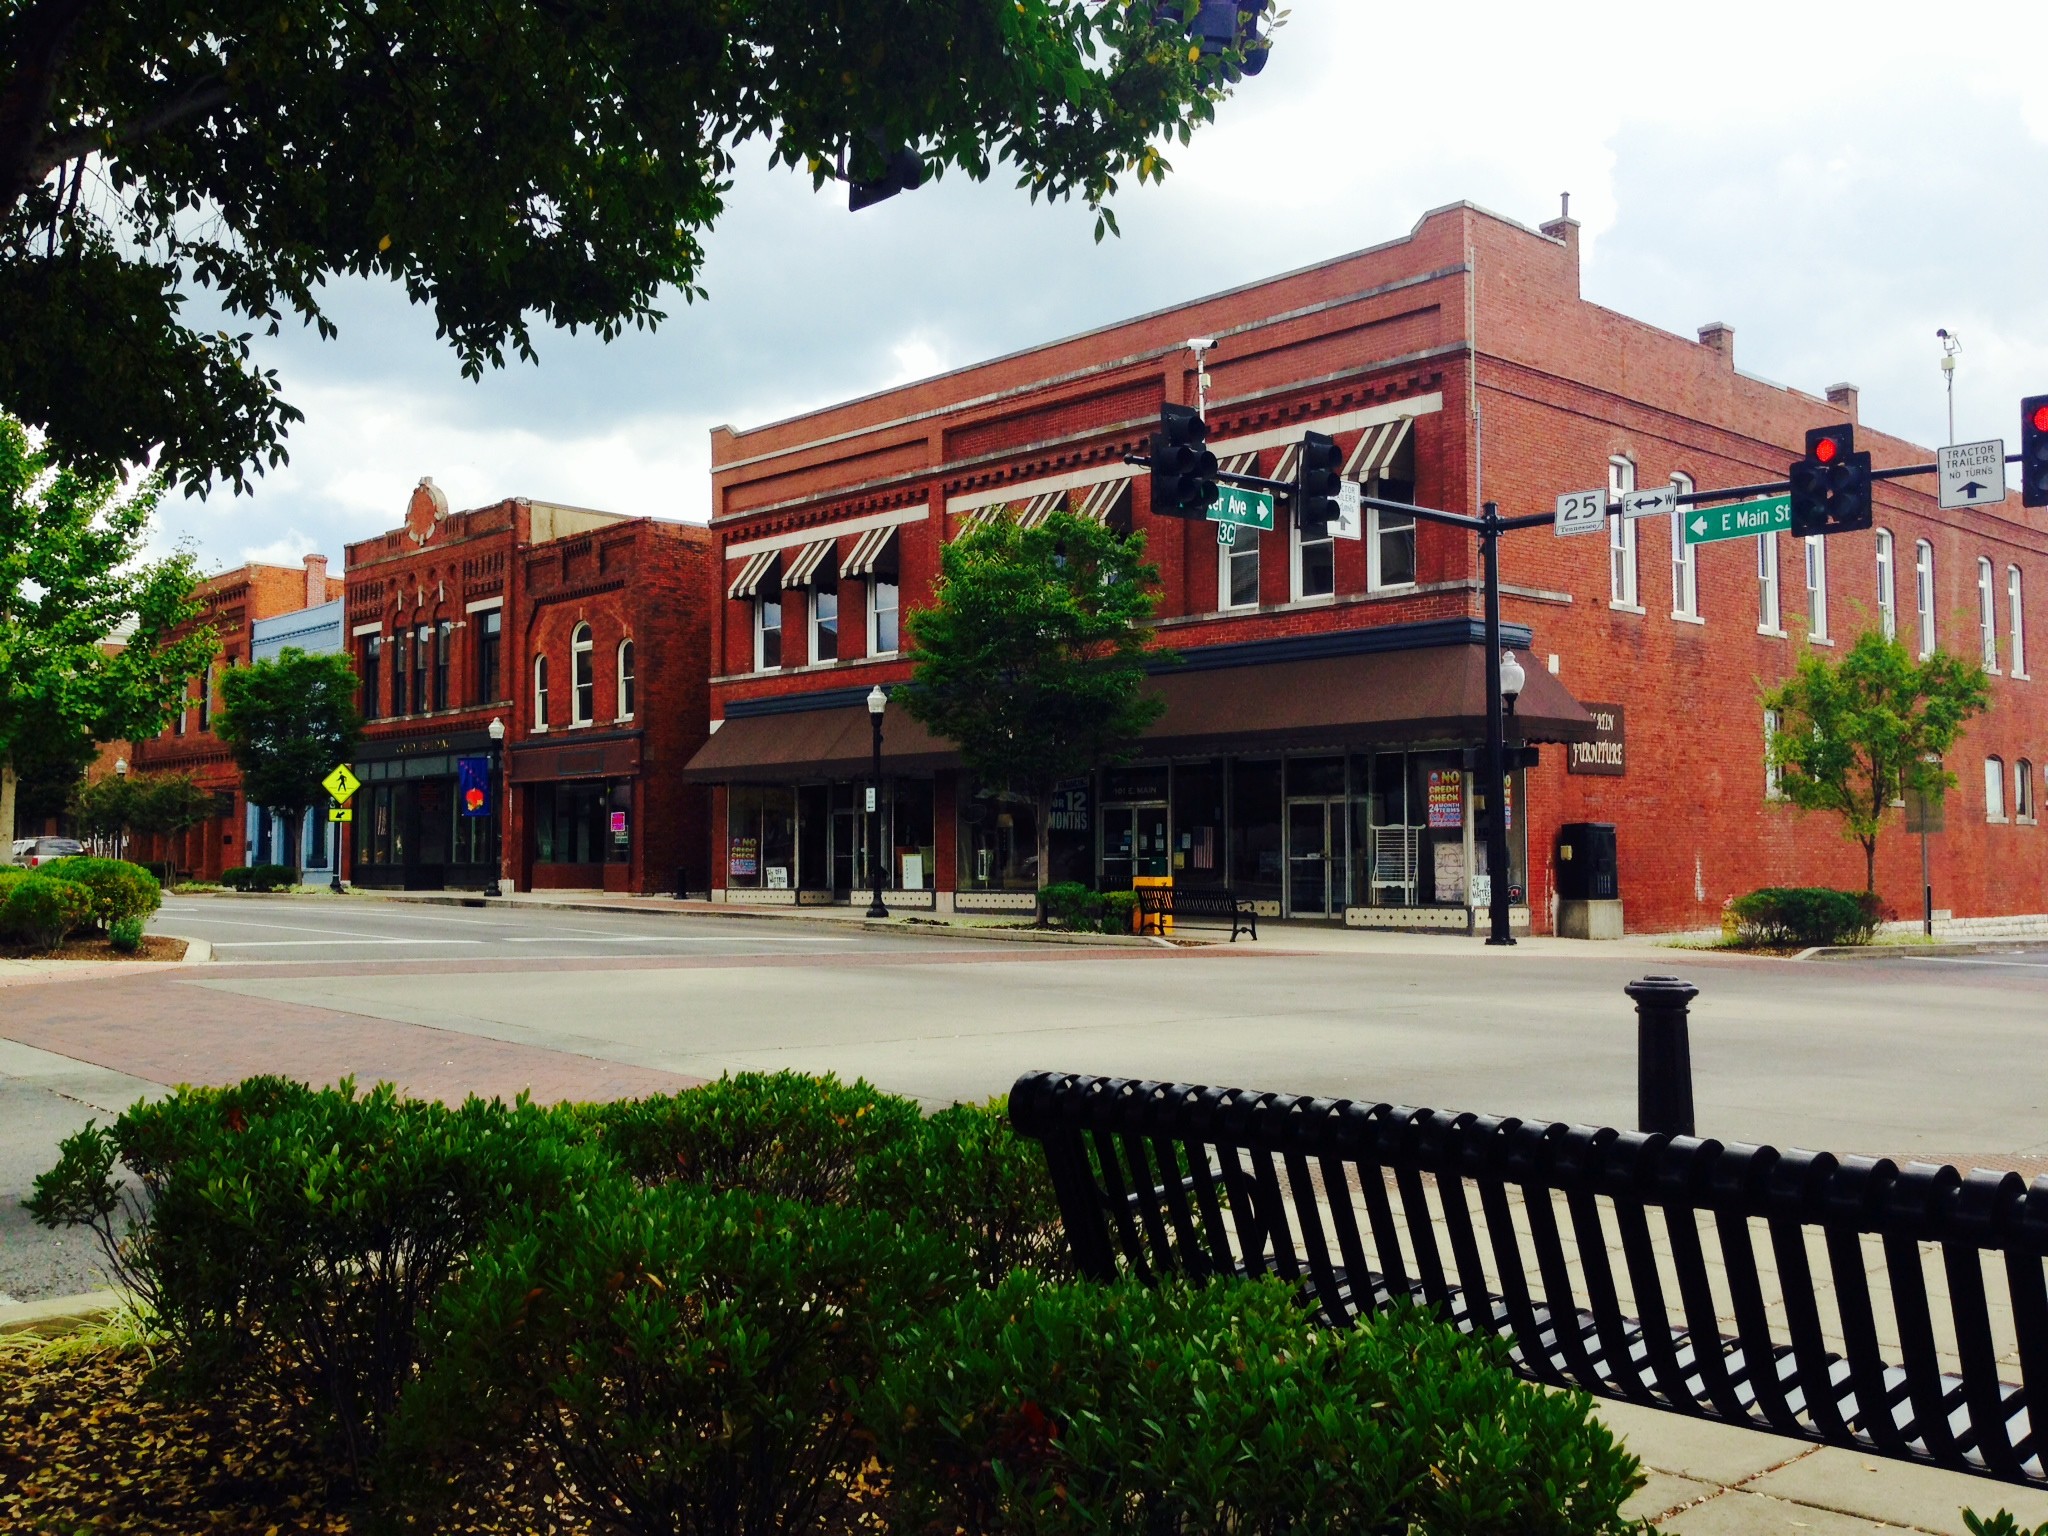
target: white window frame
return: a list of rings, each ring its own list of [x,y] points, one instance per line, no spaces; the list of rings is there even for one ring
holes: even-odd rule
[[[2010,675],[2018,679],[2027,679],[2023,595],[2023,577],[2020,569],[2015,563],[2007,566],[2007,594],[2009,610],[2009,641],[2011,654]]]
[[[1779,568],[1777,536],[1774,532],[1757,535],[1757,572],[1759,584],[1759,614],[1758,633],[1768,636],[1784,638],[1779,588]]]
[[[1938,644],[1938,633],[1934,608],[1934,589],[1935,585],[1934,554],[1931,543],[1923,539],[1915,543],[1915,581],[1918,653],[1922,659],[1932,655]]]
[[[571,630],[571,660],[572,726],[582,727],[592,725],[595,715],[594,639],[591,627],[587,622],[580,622]]]
[[[1290,592],[1293,602],[1328,602],[1334,599],[1336,590],[1334,521],[1326,525],[1324,535],[1318,539],[1304,539],[1301,520],[1290,511]],[[1330,550],[1331,578],[1330,591],[1321,593],[1306,593],[1303,586],[1303,553],[1306,545],[1328,546]]]
[[[1986,757],[1984,778],[1986,798],[1985,818],[1987,823],[2004,824],[2008,821],[2005,799],[2005,765],[2003,759],[1996,755]]]
[[[1773,762],[1770,752],[1771,741],[1781,728],[1781,717],[1778,711],[1766,708],[1763,712],[1764,751],[1764,778],[1765,800],[1770,801],[1782,801],[1784,797],[1782,785],[1783,771],[1782,766]]]
[[[1986,671],[1995,674],[1999,672],[1998,651],[1998,627],[1996,610],[1995,567],[1989,558],[1980,556],[1978,562],[1978,588],[1981,662]]]
[[[867,636],[867,651],[869,656],[895,656],[900,650],[902,617],[900,577],[890,582],[879,572],[874,572],[867,578],[864,602]],[[889,611],[895,613],[898,646],[884,648],[879,645],[879,621],[882,610],[878,601],[880,588],[886,581],[895,593],[895,603]]]
[[[1218,545],[1218,586],[1217,607],[1219,612],[1250,611],[1259,607],[1260,533],[1256,529],[1241,527],[1236,530],[1234,544],[1228,547]],[[1253,571],[1252,598],[1248,603],[1233,603],[1231,599],[1233,561],[1248,560]]]
[[[2035,796],[2033,764],[2030,759],[2022,757],[2015,760],[2014,768],[2013,811],[2015,822],[2022,825],[2035,825],[2038,818]]]
[[[815,583],[808,590],[806,601],[806,656],[808,664],[815,665],[827,664],[838,660],[843,632],[843,615],[838,605],[838,592]],[[834,657],[821,659],[819,641],[821,620],[820,605],[828,595],[834,603]]]
[[[549,728],[548,716],[549,688],[547,658],[544,653],[534,655],[531,671],[533,715],[532,732],[545,734]]]
[[[620,640],[615,653],[615,700],[617,708],[617,723],[631,722],[635,718],[637,699],[637,656],[632,638],[627,637]]]
[[[1829,640],[1826,548],[1823,536],[1813,535],[1804,539],[1804,565],[1809,614],[1809,639],[1823,643]]]
[[[1896,636],[1895,541],[1889,529],[1879,528],[1875,530],[1876,546],[1875,554],[1878,610],[1881,632],[1888,641]]]
[[[752,605],[753,669],[757,674],[782,670],[780,647],[782,636],[782,593],[778,587],[772,594],[764,590],[757,592]],[[775,667],[765,666],[764,649],[764,636],[771,628],[778,638],[778,658]],[[776,623],[770,627],[765,621],[770,610],[776,614]]]
[[[1617,513],[1609,516],[1610,554],[1610,609],[1638,613],[1644,611],[1639,601],[1637,520],[1622,517]],[[1609,499],[1612,503],[1636,488],[1636,467],[1633,460],[1618,454],[1609,460]]]
[[[1669,518],[1672,547],[1672,619],[1686,622],[1704,623],[1699,607],[1697,556],[1697,546],[1686,542],[1684,522],[1689,510],[1682,506]],[[1692,494],[1696,488],[1692,476],[1675,472],[1669,479],[1673,489],[1679,495]]]
[[[1385,512],[1377,507],[1368,507],[1366,522],[1368,565],[1368,586],[1371,591],[1394,591],[1412,589],[1417,584],[1418,558],[1418,520],[1411,514]],[[1410,553],[1409,564],[1411,574],[1406,580],[1390,582],[1384,578],[1384,565],[1381,537],[1403,533],[1407,535]],[[1406,519],[1406,526],[1384,526],[1382,517]]]

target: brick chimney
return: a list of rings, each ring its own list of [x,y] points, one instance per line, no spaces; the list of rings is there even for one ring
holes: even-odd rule
[[[1540,232],[1551,239],[1558,241],[1564,246],[1566,263],[1572,293],[1576,296],[1580,291],[1580,223],[1566,212],[1558,217],[1539,226]],[[1568,210],[1568,194],[1564,205]]]
[[[1732,327],[1716,320],[1699,328],[1698,337],[1701,344],[1717,353],[1725,364],[1732,370],[1734,366],[1734,331]]]
[[[1842,409],[1850,423],[1855,424],[1858,420],[1859,389],[1855,384],[1845,382],[1829,386],[1826,391],[1826,397],[1829,403]]]
[[[309,554],[304,557],[306,576],[306,607],[320,606],[327,601],[328,557],[323,554]]]

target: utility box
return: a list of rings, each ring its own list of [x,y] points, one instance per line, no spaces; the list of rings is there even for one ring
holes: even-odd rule
[[[1557,933],[1562,937],[1591,940],[1620,939],[1625,931],[1619,888],[1617,843],[1614,823],[1566,823],[1560,830],[1556,864],[1558,901]]]

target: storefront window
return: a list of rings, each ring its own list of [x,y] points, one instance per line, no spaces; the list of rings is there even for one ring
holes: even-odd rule
[[[794,886],[796,855],[796,790],[781,786],[734,785],[729,792],[726,862],[727,885],[736,888],[763,889],[788,889]]]
[[[590,864],[627,861],[630,856],[630,781],[595,781],[534,785],[531,791],[537,857],[541,863]]]
[[[1279,901],[1284,879],[1282,825],[1282,763],[1277,761],[1232,763],[1232,822],[1230,830],[1230,880],[1234,889],[1250,899]]]
[[[1036,890],[1036,809],[1025,796],[987,790],[963,780],[959,804],[958,875],[960,890]]]
[[[1096,832],[1092,781],[1085,776],[1060,783],[1050,802],[1048,853],[1051,865],[1048,883],[1075,882],[1093,885],[1096,879]]]
[[[1177,885],[1220,886],[1225,882],[1226,812],[1225,787],[1227,770],[1221,759],[1177,766],[1174,771],[1173,875]]]
[[[929,780],[898,779],[891,783],[889,829],[892,852],[890,879],[891,888],[907,890],[934,889],[934,804],[933,783]]]

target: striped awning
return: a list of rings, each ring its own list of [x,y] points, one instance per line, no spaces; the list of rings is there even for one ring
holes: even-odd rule
[[[763,581],[778,561],[781,551],[776,548],[757,552],[748,558],[728,589],[728,597],[734,599],[749,599],[755,596]]]
[[[1127,476],[1100,482],[1086,490],[1078,506],[1073,509],[1075,517],[1099,524],[1106,524],[1130,490],[1135,478]]]
[[[872,576],[882,556],[895,536],[895,525],[885,525],[862,532],[850,553],[842,562],[840,572],[843,577],[864,578]]]
[[[1068,492],[1061,490],[1053,492],[1042,493],[1031,498],[1016,515],[1020,528],[1027,529],[1035,528],[1043,523],[1056,511],[1064,510]]]
[[[1364,483],[1385,472],[1413,427],[1413,418],[1405,416],[1367,428],[1343,469],[1343,478]]]
[[[992,524],[1004,516],[1009,510],[1008,503],[993,503],[956,514],[954,537],[957,540]]]
[[[1220,472],[1236,474],[1257,474],[1258,450],[1218,456]]]
[[[836,542],[834,538],[827,537],[803,546],[791,563],[781,582],[786,587],[802,588],[810,586],[828,553]]]
[[[1277,463],[1270,474],[1270,478],[1286,481],[1293,481],[1297,478],[1302,449],[1300,441],[1287,446],[1282,452]]]

